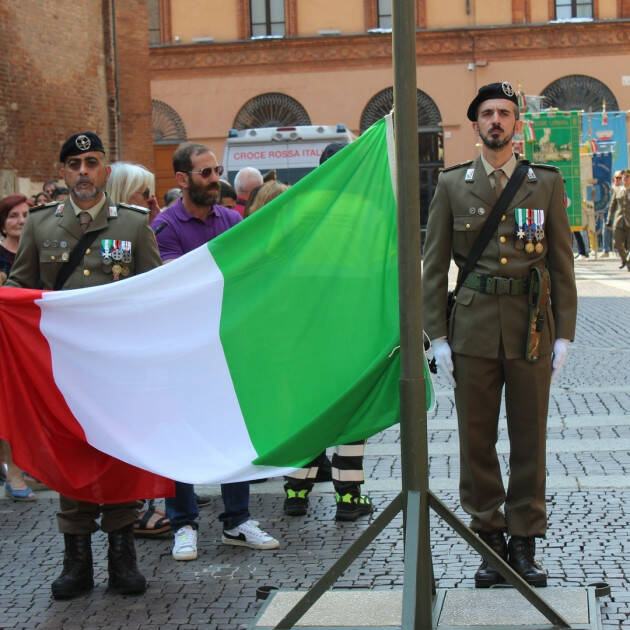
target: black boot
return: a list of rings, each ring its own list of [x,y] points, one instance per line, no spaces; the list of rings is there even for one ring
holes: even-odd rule
[[[527,582],[532,586],[543,587],[547,585],[547,573],[535,560],[535,537],[530,537],[512,536],[509,541],[508,546],[508,550],[509,562],[513,569]]]
[[[503,577],[484,559],[474,576],[476,588],[488,588],[504,581]],[[505,560],[508,558],[508,551],[504,533],[500,532],[479,532],[478,535],[495,553]]]
[[[293,477],[284,477],[285,481],[284,488],[285,492],[284,513],[290,516],[301,516],[306,515],[309,503],[308,497],[314,486],[314,479],[310,478],[304,479],[300,479]]]
[[[93,576],[93,568],[91,546],[91,535],[64,534],[65,549],[62,574],[51,584],[52,595],[56,599],[69,599],[92,590],[94,585]]]
[[[335,493],[336,506],[335,521],[354,521],[362,516],[371,514],[374,510],[370,497],[359,493],[354,493],[348,492],[344,494]]]
[[[308,497],[309,491],[305,489],[298,490],[296,491],[288,487],[285,491],[286,494],[283,507],[285,515],[294,516],[304,516],[307,512],[309,501]]]
[[[122,594],[140,594],[146,590],[146,580],[137,568],[135,547],[132,524],[108,534],[109,543],[108,556],[109,587]]]

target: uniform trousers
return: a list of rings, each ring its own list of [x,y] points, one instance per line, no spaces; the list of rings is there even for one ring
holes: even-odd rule
[[[138,511],[142,506],[142,501],[132,501],[123,503],[107,504],[102,504],[80,501],[60,495],[60,510],[57,515],[59,531],[64,534],[82,535],[94,533],[100,528],[96,520],[101,515],[101,522],[100,529],[108,533],[118,530],[132,523],[137,519]]]
[[[616,247],[623,263],[627,261],[628,251],[630,248],[630,228],[626,227],[622,220],[614,229],[614,235],[613,235],[615,247]]]
[[[365,448],[365,439],[347,444],[333,447],[331,474],[335,491],[341,495],[348,493],[358,496],[360,484],[364,482],[363,459]],[[303,490],[311,491],[314,485],[318,470],[318,457],[307,465],[285,477],[285,490],[290,489],[296,492]]]
[[[455,398],[458,418],[460,449],[460,499],[462,507],[472,517],[470,526],[476,532],[507,531],[510,535],[544,537],[547,525],[545,495],[546,428],[551,374],[551,357],[542,357],[536,362],[529,362],[524,359],[490,359],[454,354]],[[510,445],[508,488],[505,492],[496,446],[502,391],[504,387],[508,434]],[[500,511],[505,503],[505,512]]]

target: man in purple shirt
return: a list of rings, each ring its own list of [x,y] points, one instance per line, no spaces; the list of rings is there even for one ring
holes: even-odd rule
[[[167,263],[211,240],[241,220],[239,212],[217,205],[220,195],[219,179],[224,168],[217,164],[216,156],[205,145],[186,143],[179,146],[172,157],[177,185],[182,191],[182,196],[171,206],[155,218],[151,226],[155,233],[162,261]],[[271,549],[279,547],[279,542],[258,527],[258,522],[249,518],[249,482],[221,484],[221,490],[225,510],[219,517],[223,524],[222,542],[226,544],[244,546],[256,549]],[[193,485],[176,481],[176,497],[166,499],[166,512],[175,533],[172,555],[177,560],[193,560],[197,558],[197,520],[199,513]]]
[[[206,243],[242,220],[238,212],[218,205],[214,202],[210,205],[201,205],[192,198],[191,193],[200,196],[201,203],[216,190],[217,198],[219,193],[218,182],[219,174],[213,172],[212,179],[207,185],[194,183],[194,188],[188,190],[188,204],[185,200],[186,190],[176,202],[157,216],[152,225],[155,232],[163,262],[168,262]]]

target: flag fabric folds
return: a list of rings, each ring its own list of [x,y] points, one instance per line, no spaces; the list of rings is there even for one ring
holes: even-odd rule
[[[398,421],[399,341],[396,212],[388,155],[387,125],[385,118],[319,168],[261,210],[204,246],[156,270],[109,285],[78,290],[51,292],[7,288],[0,290],[0,332],[4,363],[0,396],[0,435],[11,442],[16,463],[60,492],[79,499],[106,502],[172,494],[172,479],[192,483],[229,482],[278,475],[306,463],[326,447],[366,438]],[[428,372],[425,368],[428,405],[434,400]]]

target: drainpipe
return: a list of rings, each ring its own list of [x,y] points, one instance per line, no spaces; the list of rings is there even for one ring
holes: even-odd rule
[[[122,135],[120,123],[119,83],[118,70],[117,45],[116,26],[116,17],[115,0],[111,0],[112,39],[113,62],[114,70],[115,98],[115,113],[116,145],[117,149],[116,154],[116,160],[122,160]]]

